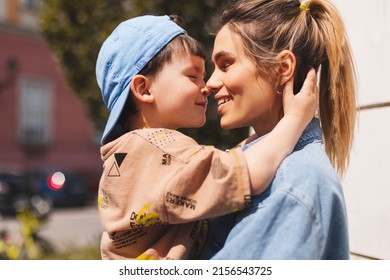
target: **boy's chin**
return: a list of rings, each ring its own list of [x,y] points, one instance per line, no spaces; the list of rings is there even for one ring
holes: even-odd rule
[[[198,120],[200,121],[194,124],[194,128],[198,128],[203,127],[206,122],[206,119],[201,119],[203,120]]]
[[[195,128],[199,128],[203,127],[206,122],[207,121],[201,121],[199,122],[190,124],[180,127],[183,128],[189,128],[187,129]]]

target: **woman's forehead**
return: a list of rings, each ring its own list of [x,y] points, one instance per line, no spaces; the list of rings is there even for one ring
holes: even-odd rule
[[[212,57],[214,61],[223,56],[240,56],[244,54],[244,50],[242,42],[239,36],[234,32],[226,25],[217,33],[217,35],[215,39],[213,52]]]

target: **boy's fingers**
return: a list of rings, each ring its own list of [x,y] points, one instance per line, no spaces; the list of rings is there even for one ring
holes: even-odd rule
[[[307,75],[306,79],[305,80],[301,89],[301,92],[307,92],[308,94],[315,93],[316,81],[316,73],[314,69],[315,68],[311,68]]]
[[[292,78],[286,82],[284,87],[283,89],[283,93],[286,94],[290,94],[292,93],[293,95],[293,78]]]

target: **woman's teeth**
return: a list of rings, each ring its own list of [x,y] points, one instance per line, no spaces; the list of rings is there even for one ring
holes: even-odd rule
[[[226,97],[218,100],[218,105],[220,105],[228,102],[232,100],[231,99],[230,97]]]

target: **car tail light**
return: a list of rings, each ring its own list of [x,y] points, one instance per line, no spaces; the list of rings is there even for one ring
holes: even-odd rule
[[[61,172],[56,172],[49,176],[48,181],[48,185],[50,188],[51,189],[56,191],[61,189],[64,185],[66,178],[65,180],[65,175]]]

